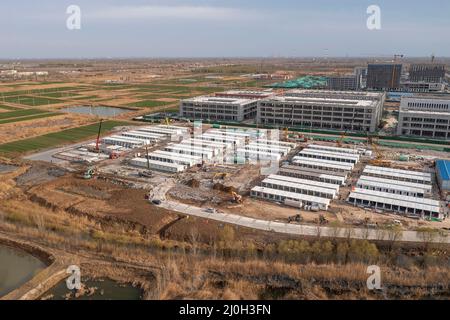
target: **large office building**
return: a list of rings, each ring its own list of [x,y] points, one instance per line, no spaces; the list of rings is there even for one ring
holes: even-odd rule
[[[180,103],[180,116],[189,119],[230,121],[235,122],[241,122],[245,120],[255,118],[257,111],[257,99],[225,97],[203,96],[182,100]]]
[[[400,88],[400,82],[402,71],[402,64],[368,64],[367,83],[367,88],[375,90],[396,90]]]
[[[441,83],[444,81],[446,72],[444,64],[434,64],[428,63],[430,64],[412,64],[409,69],[409,80],[413,82],[422,82],[437,83]]]
[[[374,132],[380,123],[385,97],[385,93],[317,90],[293,90],[286,92],[284,96],[275,96],[258,101],[257,124],[288,127],[299,127],[347,131],[353,131]]]
[[[341,90],[346,91],[357,90],[359,89],[359,85],[358,78],[356,75],[344,75],[340,76],[331,76],[327,78],[327,88],[330,90]]]
[[[397,133],[399,135],[415,136],[433,138],[450,139],[450,98],[446,98],[442,96],[436,96],[432,97],[428,96],[415,96],[413,97],[403,97],[401,100]]]

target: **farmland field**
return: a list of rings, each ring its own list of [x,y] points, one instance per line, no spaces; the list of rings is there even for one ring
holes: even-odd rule
[[[85,85],[80,87],[66,87],[46,88],[42,89],[24,90],[16,91],[4,92],[0,93],[1,98],[2,97],[13,96],[25,95],[34,94],[41,94],[57,92],[73,90],[79,90],[86,89]]]
[[[143,108],[150,108],[168,105],[174,103],[172,102],[168,102],[153,100],[143,100],[145,101],[141,101],[133,103],[127,104],[127,106]]]
[[[19,122],[44,118],[52,117],[56,116],[61,115],[60,113],[46,112],[42,113],[28,116],[24,116],[16,118],[12,118],[1,120],[0,121],[0,125],[3,124]]]
[[[33,115],[40,114],[48,112],[44,110],[32,109],[21,109],[19,110],[13,111],[0,113],[0,120],[20,117]]]
[[[31,106],[36,106],[54,104],[61,103],[64,101],[50,98],[37,97],[25,96],[15,96],[13,97],[8,97],[4,98],[4,101],[11,103],[13,103]]]
[[[0,145],[0,153],[20,153],[39,150],[62,145],[68,143],[72,143],[93,137],[97,134],[99,126],[98,123],[90,125],[69,129],[58,132],[47,134],[32,138],[15,141]],[[115,127],[130,124],[126,122],[114,121],[105,121],[102,125],[102,133],[109,131]]]
[[[53,92],[49,93],[43,93],[38,96],[44,97],[57,98],[62,98],[66,97],[69,98],[78,97],[79,95],[79,94],[71,92]]]
[[[0,109],[5,110],[11,111],[15,110],[19,110],[19,108],[13,107],[2,105],[0,105]]]

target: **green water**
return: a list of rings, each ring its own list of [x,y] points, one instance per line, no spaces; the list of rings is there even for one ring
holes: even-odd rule
[[[46,265],[41,260],[23,251],[5,246],[0,246],[0,297],[14,290],[33,278],[37,273],[46,268]]]
[[[94,294],[81,296],[77,298],[71,296],[68,300],[141,300],[141,289],[128,285],[123,285],[109,279],[103,279],[101,280],[93,280],[81,281],[87,288],[96,287]],[[43,297],[52,295],[51,300],[65,300],[67,294],[72,293],[67,287],[65,280],[61,282],[44,294]]]

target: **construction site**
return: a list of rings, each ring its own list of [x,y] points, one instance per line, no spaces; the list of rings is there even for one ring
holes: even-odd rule
[[[316,141],[306,135],[300,135],[284,130],[205,125],[200,122],[175,124],[166,118],[162,124],[121,127],[112,134],[105,136],[100,136],[102,121],[98,125],[98,135],[96,140],[30,155],[26,159],[54,164],[73,174],[73,182],[76,186],[80,180],[105,181],[116,182],[131,189],[141,190],[146,195],[139,201],[171,210],[176,202],[194,207],[180,210],[180,214],[190,214],[190,210],[197,207],[205,213],[233,214],[252,218],[286,223],[319,224],[338,222],[348,226],[377,228],[389,225],[399,225],[405,230],[412,230],[420,226],[432,226],[442,229],[448,228],[448,206],[438,187],[432,157],[426,159],[420,154],[415,155],[410,153],[410,157],[422,157],[423,161],[405,161],[371,139],[368,143],[350,144],[344,143],[345,133],[335,143]]]
[[[138,287],[138,298],[156,299],[214,297],[225,298],[277,298],[279,288],[288,287],[281,297],[316,297],[313,284],[306,292],[295,285],[274,280],[273,264],[278,264],[276,273],[301,281],[316,276],[320,277],[321,297],[336,297],[328,292],[342,286],[328,283],[329,273],[338,274],[341,267],[359,269],[356,282],[365,279],[365,271],[358,263],[378,263],[388,266],[393,283],[408,283],[410,297],[422,296],[404,276],[424,264],[439,268],[446,263],[447,255],[441,248],[449,243],[448,141],[414,140],[388,135],[395,132],[395,121],[390,121],[400,104],[386,101],[386,93],[298,89],[266,89],[272,79],[254,81],[233,72],[221,78],[210,78],[210,68],[233,68],[212,63],[198,68],[186,62],[182,71],[175,71],[179,65],[160,66],[168,74],[162,79],[135,78],[133,82],[113,84],[102,82],[113,76],[107,72],[95,81],[78,80],[84,83],[34,85],[29,91],[23,83],[18,92],[2,84],[0,92],[4,98],[0,115],[4,143],[0,144],[0,241],[44,257],[47,267],[29,284],[8,292],[7,298],[41,299],[54,295],[67,275],[61,269],[78,262],[89,276],[88,283],[100,279],[108,279]],[[349,296],[375,297],[361,288],[345,293]],[[205,281],[192,283],[188,278],[192,272]],[[310,268],[307,275],[294,272],[300,266]],[[316,263],[321,265],[324,274],[314,276]],[[342,258],[340,249],[347,246],[348,258]],[[42,106],[35,105],[40,95],[45,97]],[[99,100],[104,100],[108,109],[100,109]],[[84,289],[85,295],[96,291],[91,287]],[[445,267],[432,275],[447,274]],[[255,288],[256,295],[241,286]],[[253,66],[242,65],[242,69],[255,70]],[[254,276],[258,279],[258,285],[248,278]],[[392,252],[398,253],[399,261],[394,260]],[[319,63],[312,73],[324,67]],[[254,269],[256,276],[245,273]],[[393,288],[391,295],[400,294]],[[223,291],[222,280],[228,289]]]

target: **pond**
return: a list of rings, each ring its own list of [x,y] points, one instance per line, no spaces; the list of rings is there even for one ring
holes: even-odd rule
[[[45,298],[51,300],[64,300],[68,298],[70,300],[141,300],[142,290],[129,284],[124,285],[109,279],[100,279],[98,280],[90,280],[82,281],[85,288],[90,289],[89,292],[76,298],[74,295],[75,291],[71,291],[67,287],[65,280],[60,282],[54,287],[45,293],[42,298]]]
[[[130,112],[131,110],[121,108],[111,107],[100,106],[96,107],[88,106],[74,106],[72,107],[68,107],[60,109],[60,111],[64,112],[82,114],[93,115],[101,117],[114,117],[124,113]]]
[[[12,248],[7,246],[0,245],[0,297],[5,295],[32,279],[37,273],[46,268],[45,263],[33,256],[21,250]]]

